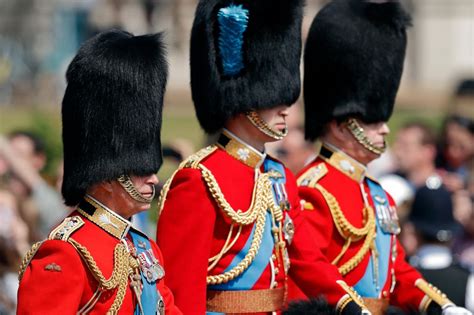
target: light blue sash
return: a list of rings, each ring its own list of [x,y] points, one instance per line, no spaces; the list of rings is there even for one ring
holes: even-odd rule
[[[239,276],[233,280],[223,284],[208,286],[209,290],[225,291],[228,290],[251,290],[269,264],[274,248],[274,241],[272,233],[272,220],[271,213],[267,211],[262,241],[260,248],[252,264]],[[272,170],[278,171],[283,176],[278,178],[270,178],[272,184],[276,182],[285,184],[285,174],[283,166],[281,164],[266,158],[264,162],[264,168],[265,172]],[[255,224],[251,233],[244,247],[234,258],[224,272],[228,271],[235,267],[245,256],[248,252],[255,232]],[[208,315],[217,315],[223,313],[207,312]],[[274,190],[274,197],[276,193],[281,193]]]
[[[379,184],[367,179],[371,197],[374,203],[376,212],[376,227],[377,229],[375,242],[378,253],[378,279],[375,279],[373,256],[371,256],[366,270],[363,276],[354,287],[357,292],[363,297],[374,298],[379,298],[381,290],[382,290],[387,280],[389,263],[391,248],[391,242],[392,234],[384,232],[380,226],[378,208],[388,206],[388,199],[384,190]]]
[[[161,297],[156,286],[156,282],[150,283],[147,280],[144,274],[141,271],[141,280],[143,285],[141,297],[141,302],[143,309],[145,315],[153,315],[157,314],[157,304]],[[148,238],[147,238],[134,231],[130,230],[130,234],[132,237],[133,242],[138,254],[139,254],[152,248]],[[134,315],[142,315],[139,306],[137,305],[135,309]]]

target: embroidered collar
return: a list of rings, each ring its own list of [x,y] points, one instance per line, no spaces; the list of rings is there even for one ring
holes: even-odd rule
[[[239,138],[228,130],[224,129],[219,138],[216,145],[224,150],[230,155],[241,162],[248,166],[252,168],[259,168],[263,162],[266,156],[266,153],[262,153],[257,150]]]
[[[326,142],[325,142],[320,145],[319,157],[346,175],[359,183],[363,180],[366,175],[367,169],[364,165],[360,163],[348,155],[338,148]]]
[[[132,226],[132,223],[108,208],[97,200],[92,197],[87,195],[82,202],[78,205],[77,211],[102,229],[118,239],[121,239],[125,237]]]

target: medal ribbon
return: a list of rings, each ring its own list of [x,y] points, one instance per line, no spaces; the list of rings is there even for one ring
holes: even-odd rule
[[[148,282],[147,278],[143,271],[140,273],[143,287],[142,292],[140,299],[144,314],[157,314],[157,304],[160,299],[161,301],[161,296],[156,286],[156,281]],[[135,247],[137,251],[137,254],[140,258],[145,257],[147,261],[151,260],[151,264],[154,264],[153,259],[149,258],[150,252],[147,250],[152,250],[150,242],[147,238],[132,230],[130,230],[129,233],[132,238]],[[138,305],[136,306],[134,314],[137,315],[141,315],[141,311]],[[140,261],[142,263],[143,263],[141,258]]]
[[[380,220],[377,217],[376,224],[376,236],[375,243],[378,254],[378,270],[375,270],[373,258],[371,255],[366,271],[363,276],[354,287],[357,292],[363,297],[376,298],[380,298],[380,294],[387,280],[388,274],[389,261],[391,253],[392,235],[382,229]],[[384,190],[379,184],[374,182],[369,179],[366,179],[375,208],[379,208],[388,207],[388,199]]]

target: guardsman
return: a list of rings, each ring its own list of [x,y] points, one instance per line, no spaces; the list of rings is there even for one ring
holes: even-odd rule
[[[186,314],[247,313],[268,313],[282,310],[285,304],[287,277],[292,276],[309,296],[318,296],[322,291],[340,303],[340,312],[361,314],[362,304],[355,292],[344,283],[337,272],[327,272],[321,269],[322,255],[299,223],[298,215],[301,211],[295,178],[282,164],[265,153],[265,143],[280,140],[287,134],[286,119],[289,106],[295,102],[300,92],[300,72],[302,0],[269,0],[251,1],[203,0],[198,3],[191,39],[191,87],[197,117],[203,129],[210,134],[219,133],[217,143],[199,151],[184,161],[163,188],[157,230],[157,240],[167,264],[167,282],[174,294],[177,306]]]
[[[312,24],[306,44],[304,66],[305,128],[306,138],[317,141],[318,157],[301,171],[297,179],[306,221],[311,227],[312,237],[319,246],[326,259],[328,270],[335,270],[364,298],[364,303],[373,314],[383,314],[389,304],[422,312],[434,313],[441,310],[443,314],[471,314],[467,310],[457,307],[443,294],[424,280],[417,271],[405,262],[405,254],[396,237],[400,230],[395,206],[393,201],[376,180],[367,176],[366,164],[379,157],[385,148],[385,137],[389,131],[386,123],[391,115],[402,72],[406,43],[406,28],[411,20],[398,1],[370,0],[335,0],[326,5],[317,15]]]
[[[154,187],[158,181],[155,175],[162,163],[160,134],[163,98],[168,72],[164,49],[160,34],[137,36],[121,31],[113,30],[101,33],[84,43],[69,66],[66,76],[68,83],[62,105],[64,157],[64,178],[62,192],[66,205],[76,208],[62,223],[51,232],[48,239],[34,245],[22,262],[18,298],[18,314],[181,314],[174,304],[172,293],[165,285],[162,255],[157,245],[141,232],[134,228],[130,221],[131,215],[148,209],[154,196]]]

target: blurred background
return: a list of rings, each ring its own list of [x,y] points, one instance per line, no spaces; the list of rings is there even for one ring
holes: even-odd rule
[[[16,278],[12,276],[19,259],[33,242],[45,237],[50,228],[67,215],[59,193],[62,173],[60,105],[65,86],[65,72],[68,64],[83,41],[101,31],[112,28],[121,28],[136,34],[164,31],[168,49],[170,76],[166,95],[163,124],[164,152],[169,157],[158,176],[163,183],[181,160],[205,144],[206,139],[195,118],[189,88],[189,37],[197,0],[0,0],[0,268],[0,314],[9,314],[14,309]],[[413,16],[413,26],[409,31],[409,40],[404,74],[393,117],[390,122],[389,152],[370,166],[372,172],[398,201],[400,219],[406,227],[401,237],[410,257],[414,257],[426,241],[417,221],[433,226],[435,234],[428,243],[439,242],[450,249],[463,266],[474,269],[473,157],[474,151],[473,123],[474,115],[474,0],[404,0],[404,5]],[[293,105],[289,124],[290,132],[288,139],[267,148],[296,172],[312,157],[312,145],[303,141],[301,104]],[[315,14],[327,0],[307,0],[303,30],[304,38]],[[445,202],[427,203],[434,198],[425,192],[414,204],[419,188],[427,188],[437,196],[441,196],[437,189],[447,190]],[[156,205],[144,220],[145,228],[153,235]],[[415,204],[426,211],[420,214],[415,211]],[[431,222],[434,210],[439,215],[436,222]],[[450,235],[438,238],[439,230]],[[439,223],[448,221],[454,224],[445,226]]]

